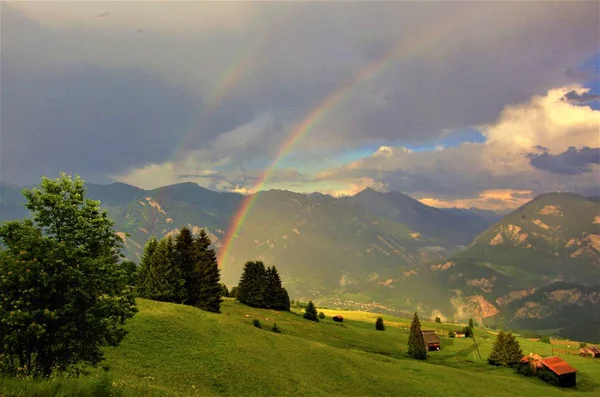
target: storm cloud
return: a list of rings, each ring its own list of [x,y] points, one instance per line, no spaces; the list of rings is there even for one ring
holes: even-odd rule
[[[278,164],[284,172],[273,172],[273,186],[312,186],[326,192],[352,189],[368,185],[420,192],[430,185],[442,186],[437,194],[478,194],[482,189],[510,184],[484,166],[476,177],[469,168],[455,165],[450,157],[436,166],[456,171],[453,175],[424,174],[419,154],[410,155],[403,169],[367,170],[325,181],[316,175],[332,163],[350,162],[348,152],[361,153],[380,146],[435,145],[440,137],[449,137],[463,129],[492,124],[510,106],[525,102],[554,88],[582,82],[577,67],[598,53],[599,4],[592,2],[559,3],[513,2],[476,3],[472,2],[172,2],[19,2],[3,4],[1,12],[2,46],[0,179],[18,184],[36,183],[42,174],[78,173],[91,182],[118,180],[148,188],[189,180],[220,190],[249,190],[279,155],[290,134],[305,122],[307,132],[286,153],[295,165]],[[587,100],[596,94],[577,90],[578,94],[563,93],[566,103]],[[548,186],[530,175],[516,181],[513,188],[529,190],[526,184]],[[476,155],[462,147],[438,152],[435,157]],[[540,143],[556,154],[568,148],[561,143],[557,148],[534,139],[529,148]]]
[[[536,168],[554,173],[568,175],[576,175],[593,171],[592,164],[600,164],[600,148],[595,148],[585,147],[578,149],[574,147],[570,147],[564,152],[557,154],[550,154],[548,149],[544,147],[537,147],[543,153],[531,153],[527,155],[532,165]]]

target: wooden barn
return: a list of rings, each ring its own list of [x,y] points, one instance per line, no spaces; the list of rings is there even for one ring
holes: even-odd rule
[[[587,347],[579,349],[579,352],[581,356],[590,356],[594,358],[600,358],[600,348],[596,347]]]
[[[440,350],[441,347],[440,342],[441,342],[439,336],[432,330],[422,330],[422,334],[426,345],[428,350],[431,351],[435,351]]]
[[[456,332],[455,333],[455,338],[465,338],[465,333],[463,332],[458,331]]]
[[[343,322],[343,316],[339,315],[337,315],[333,317],[333,320],[336,322]]]
[[[577,370],[570,365],[561,358],[555,356],[544,358],[538,355],[525,356],[521,361],[521,365],[529,365],[532,371],[543,380],[553,385],[564,387],[572,387],[576,386],[576,374]]]

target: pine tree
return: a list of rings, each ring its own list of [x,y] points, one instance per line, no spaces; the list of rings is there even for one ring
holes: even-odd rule
[[[408,353],[410,357],[417,359],[424,360],[426,359],[427,351],[424,339],[421,331],[420,322],[417,313],[415,312],[411,325],[408,343]]]
[[[384,322],[382,317],[378,317],[376,321],[376,330],[384,331],[385,329]]]
[[[237,299],[242,303],[256,307],[263,307],[265,300],[266,275],[267,273],[263,262],[259,261],[248,261],[245,265],[236,293]]]
[[[214,250],[210,248],[211,242],[209,237],[205,231],[201,230],[200,234],[195,240],[197,259],[196,265],[198,278],[198,293],[199,291],[197,306],[208,311],[218,313],[220,312],[221,295],[220,276],[220,270],[217,263],[216,254]]]
[[[224,297],[229,297],[230,295],[230,293],[225,283],[220,283],[221,292],[221,296]]]
[[[278,298],[279,305],[278,309],[280,310],[289,311],[291,306],[289,297],[288,293],[286,289],[282,287],[279,292],[279,300]]]
[[[188,304],[193,304],[197,303],[195,299],[198,295],[194,271],[196,261],[194,249],[194,238],[189,228],[183,227],[175,238],[173,262],[175,266],[179,267],[183,275],[185,282],[184,287],[188,294],[188,297],[185,303]]]
[[[474,327],[474,323],[472,318],[470,318],[469,321],[469,328],[473,329]]]
[[[492,349],[488,358],[488,363],[492,365],[501,365],[501,356],[506,347],[505,335],[504,331],[500,331],[497,335],[492,347]]]
[[[149,271],[144,289],[145,292],[144,297],[155,300],[178,303],[183,303],[187,297],[187,292],[184,287],[185,281],[180,268],[173,265],[172,261],[173,255],[173,242],[170,235],[166,239],[162,239],[158,244],[154,252],[149,259]]]
[[[492,348],[492,350],[488,358],[488,363],[494,365],[509,367],[513,366],[519,363],[523,356],[522,351],[516,337],[509,332],[507,333],[500,331],[497,336]]]
[[[512,367],[518,364],[523,357],[523,353],[519,343],[514,335],[510,331],[506,336],[506,358],[502,365]]]
[[[137,275],[136,292],[138,296],[143,297],[147,297],[148,292],[147,289],[148,276],[150,268],[150,259],[154,252],[155,252],[158,245],[158,242],[155,237],[151,237],[145,245],[144,250],[142,257]]]
[[[289,297],[286,290],[282,286],[281,279],[275,266],[267,267],[266,276],[265,301],[265,307],[281,310],[289,311],[290,305]]]
[[[305,312],[303,316],[304,318],[309,320],[319,322],[317,311],[316,307],[315,306],[312,301],[309,301],[309,302],[305,310]]]

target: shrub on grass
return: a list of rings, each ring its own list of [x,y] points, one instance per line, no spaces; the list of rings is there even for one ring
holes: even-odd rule
[[[259,320],[258,319],[254,319],[252,323],[253,323],[254,326],[258,328],[262,328],[262,326]]]
[[[326,316],[325,315],[323,312],[319,312],[318,318],[321,319],[325,319]]]
[[[549,344],[551,343],[550,338],[549,336],[543,336],[540,340],[540,342]]]
[[[378,317],[376,321],[376,330],[383,331],[385,330],[384,322],[382,317]]]
[[[272,332],[277,333],[281,333],[281,331],[279,327],[278,327],[276,323],[274,323],[271,329]]]
[[[581,348],[585,348],[587,345],[588,344],[584,342],[580,342],[579,347]]]
[[[448,333],[448,337],[451,338],[455,338],[456,335],[454,331],[449,331]]]
[[[436,317],[435,320],[436,323],[441,323],[441,321],[440,317]]]

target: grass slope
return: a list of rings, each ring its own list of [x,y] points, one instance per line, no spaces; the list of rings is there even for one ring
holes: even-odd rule
[[[377,314],[341,311],[345,318],[343,326],[331,321],[331,316],[341,312],[323,309],[328,317],[320,323],[311,323],[298,314],[255,309],[227,300],[222,304],[222,314],[212,314],[190,307],[139,299],[140,313],[128,324],[130,333],[120,347],[106,350],[109,379],[100,369],[78,380],[60,379],[44,382],[0,380],[0,395],[215,395],[219,394],[251,396],[268,395],[330,395],[377,396],[401,395],[418,396],[490,396],[539,395],[550,396],[578,393],[592,395],[599,392],[600,361],[568,355],[564,358],[578,369],[578,387],[574,390],[560,390],[535,379],[524,378],[507,369],[494,368],[485,364],[494,336],[481,328],[476,330],[483,360],[473,360],[472,341],[442,337],[442,351],[430,353],[426,363],[409,359],[406,354],[408,319],[384,316],[387,328],[385,332],[374,331],[374,322]],[[424,322],[423,328],[440,330],[444,333],[457,326]],[[536,343],[536,353],[550,354],[550,346]],[[520,339],[525,354],[533,348],[533,342]],[[275,321],[283,332],[277,335],[267,330]],[[254,328],[251,323],[254,318],[261,319],[264,329]]]

